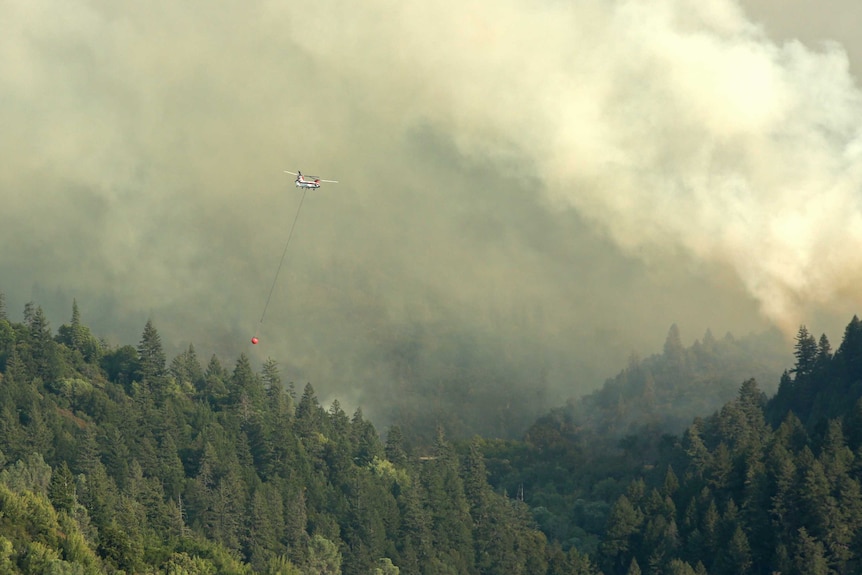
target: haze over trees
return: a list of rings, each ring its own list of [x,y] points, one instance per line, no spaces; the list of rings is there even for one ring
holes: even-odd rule
[[[74,301],[70,322],[53,330],[39,305],[27,304],[21,323],[10,320],[0,293],[0,571],[12,573],[94,573],[449,574],[773,574],[847,573],[862,570],[862,323],[854,316],[837,348],[800,327],[786,373],[763,385],[756,377],[769,378],[775,359],[752,341],[706,337],[686,349],[673,326],[662,354],[631,363],[599,391],[537,419],[522,438],[452,440],[439,425],[430,440],[406,425],[390,427],[383,438],[359,409],[349,416],[337,402],[321,406],[312,385],[284,382],[272,359],[256,370],[244,354],[229,366],[216,357],[199,358],[193,345],[172,359],[165,355],[156,325],[148,320],[137,344],[107,346],[84,325]]]
[[[398,427],[390,430],[385,444],[359,409],[349,416],[335,400],[328,408],[320,405],[310,382],[298,393],[292,383],[282,382],[276,363],[269,360],[258,373],[244,354],[230,367],[214,357],[202,362],[193,346],[169,361],[165,355],[156,326],[148,320],[138,344],[110,347],[99,340],[82,324],[76,302],[70,320],[54,333],[40,307],[29,303],[22,323],[12,322],[0,306],[0,535],[0,571],[12,573],[155,573],[186,574],[239,573],[305,574],[488,573],[546,573],[552,564],[567,572],[585,561],[574,549],[566,553],[536,528],[526,503],[491,490],[482,455],[478,447],[461,454],[440,429],[434,441],[421,453],[409,453]]]

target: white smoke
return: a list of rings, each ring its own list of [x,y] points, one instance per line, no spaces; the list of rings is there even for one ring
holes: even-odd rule
[[[787,330],[795,330],[807,309],[830,305],[840,296],[860,301],[862,270],[860,193],[862,189],[862,95],[850,75],[846,52],[835,42],[812,47],[794,41],[777,45],[730,0],[639,0],[537,3],[515,0],[492,2],[477,1],[421,4],[376,3],[377,9],[359,14],[336,1],[317,21],[316,39],[306,50],[333,67],[357,62],[354,81],[390,105],[387,112],[404,122],[423,120],[448,126],[465,154],[493,156],[514,146],[541,168],[551,202],[575,208],[607,229],[619,245],[635,254],[642,248],[682,248],[693,256],[733,268],[768,318]]]
[[[120,4],[107,0],[13,0],[0,3],[0,246],[0,288],[25,302],[32,282],[70,291],[105,315],[104,322],[127,321],[139,332],[153,311],[158,328],[188,342],[210,337],[231,352],[251,334],[264,302],[297,198],[281,171],[298,169],[343,181],[332,194],[319,194],[303,208],[300,230],[274,297],[272,339],[283,337],[282,354],[305,366],[352,355],[365,362],[369,333],[439,313],[501,336],[515,334],[544,349],[556,346],[565,358],[582,341],[585,363],[615,340],[623,359],[647,332],[660,334],[682,315],[700,322],[755,316],[723,277],[706,291],[726,298],[706,312],[697,296],[681,301],[689,284],[674,292],[661,283],[680,280],[678,252],[720,274],[730,267],[770,320],[793,332],[808,310],[860,303],[861,99],[840,44],[775,43],[731,0],[440,0],[421,2],[327,0],[249,3],[230,0]],[[573,240],[574,218],[559,210],[576,211],[633,258],[671,253],[656,282],[588,230]],[[485,177],[462,177],[478,165]],[[422,134],[441,138],[425,147]]]

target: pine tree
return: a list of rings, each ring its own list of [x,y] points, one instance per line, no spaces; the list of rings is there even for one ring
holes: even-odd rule
[[[814,336],[810,334],[805,325],[800,326],[796,339],[796,343],[794,349],[794,355],[796,359],[795,367],[790,371],[796,374],[797,379],[804,377],[811,374],[815,366],[818,352],[818,347]]]
[[[39,377],[44,382],[49,384],[60,377],[63,370],[56,343],[53,339],[48,320],[40,306],[28,313],[28,329],[29,367],[34,376]]]
[[[668,464],[663,486],[662,494],[666,496],[673,497],[679,488],[679,481],[671,465]]]
[[[405,486],[398,499],[401,519],[397,541],[397,547],[400,559],[398,564],[408,573],[421,573],[423,566],[427,564],[433,554],[429,512],[422,504],[422,487],[414,483]]]
[[[251,506],[247,528],[244,534],[244,544],[245,554],[256,569],[262,571],[272,558],[284,555],[286,548],[280,543],[280,539],[284,532],[284,513],[281,496],[276,488],[269,483],[262,483],[255,491],[251,499]]]
[[[862,322],[855,314],[851,321],[845,329],[844,336],[841,344],[835,354],[834,358],[845,378],[850,381],[857,381],[862,379]]]
[[[747,537],[741,526],[737,525],[728,544],[727,553],[728,564],[729,568],[726,573],[736,575],[744,575],[751,572],[752,565],[751,548]]]
[[[611,573],[620,572],[628,566],[634,550],[634,541],[644,520],[644,516],[640,509],[635,508],[627,496],[622,494],[611,509],[607,525],[606,534],[599,547],[600,556],[603,557],[603,564],[606,571]]]
[[[823,544],[813,537],[809,535],[805,527],[799,528],[796,546],[796,552],[794,555],[793,561],[796,571],[799,575],[828,575],[830,571],[825,555]]]
[[[323,418],[323,411],[320,406],[313,387],[310,382],[306,384],[303,394],[297,406],[296,412],[295,423],[297,433],[301,438],[306,439],[310,438],[315,431],[318,431]]]
[[[308,551],[308,536],[307,527],[308,521],[305,488],[303,487],[290,492],[286,497],[284,508],[284,541],[288,548],[288,556],[294,563],[301,564],[304,560]]]
[[[56,509],[70,512],[77,503],[75,478],[64,460],[52,473],[48,494],[51,501]]]
[[[433,450],[434,458],[424,463],[421,472],[421,480],[427,494],[427,505],[429,511],[433,548],[446,556],[445,563],[461,572],[467,571],[467,565],[473,564],[472,520],[469,513],[470,508],[464,493],[464,488],[460,473],[458,457],[451,444],[446,440],[441,426],[438,426],[436,439]]]
[[[678,326],[675,323],[670,326],[664,345],[664,356],[673,370],[682,368],[685,362],[686,351],[682,344]]]
[[[277,362],[271,358],[267,358],[263,365],[262,372],[262,377],[264,388],[268,391],[277,387],[281,387],[281,377],[279,371]]]
[[[166,358],[163,350],[160,336],[153,324],[152,320],[148,320],[143,331],[142,338],[137,349],[138,355],[138,375],[141,381],[146,383],[154,393],[157,401],[163,399],[167,387],[166,374]]]
[[[204,375],[205,381],[204,396],[209,400],[210,404],[214,406],[219,404],[227,397],[227,388],[226,383],[228,375],[224,368],[215,355],[212,355],[208,364]]]
[[[196,391],[201,389],[205,384],[205,377],[193,344],[189,344],[187,350],[174,358],[171,363],[170,369],[170,373],[180,387],[188,391]]]
[[[372,423],[364,419],[361,408],[357,408],[355,411],[350,423],[350,441],[353,447],[353,460],[355,464],[361,467],[365,467],[376,458],[380,457],[384,454],[381,448],[380,439]]]
[[[817,355],[815,361],[815,368],[821,373],[827,369],[832,360],[831,345],[828,338],[825,334],[821,334],[818,344]]]
[[[253,370],[248,357],[245,353],[241,353],[238,359],[230,381],[229,399],[231,403],[238,411],[242,421],[246,422],[263,407],[264,393],[260,380]]]

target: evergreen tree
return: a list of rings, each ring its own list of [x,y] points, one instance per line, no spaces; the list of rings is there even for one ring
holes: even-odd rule
[[[307,513],[307,507],[305,495],[305,488],[301,488],[288,494],[284,509],[284,542],[288,548],[288,557],[297,564],[303,563],[308,552]]]
[[[378,435],[372,423],[364,419],[361,408],[357,408],[355,411],[350,423],[350,440],[353,447],[353,460],[355,464],[361,467],[365,467],[376,458],[381,457],[383,454]]]
[[[214,406],[219,404],[227,395],[227,389],[226,382],[229,376],[216,356],[213,355],[207,365],[204,376],[205,378],[205,387],[203,391],[205,396],[210,402]]]
[[[205,384],[205,376],[199,361],[193,344],[189,344],[188,349],[176,357],[172,360],[170,368],[170,374],[180,386],[188,391],[201,390]]]
[[[40,305],[27,314],[28,337],[27,346],[30,369],[34,376],[39,378],[44,382],[50,384],[62,375],[63,369],[57,347],[52,335],[48,321]]]
[[[255,491],[251,499],[251,506],[247,528],[244,535],[244,555],[250,558],[250,562],[258,571],[263,571],[265,566],[278,556],[284,556],[287,550],[280,540],[284,532],[284,513],[281,496],[276,487],[269,483],[263,483]]]
[[[258,413],[262,407],[264,399],[264,392],[259,379],[252,369],[249,358],[242,352],[238,359],[230,381],[229,400],[238,409],[241,420],[245,422],[249,420],[254,413]]]
[[[830,573],[828,563],[825,557],[823,544],[808,534],[807,530],[802,526],[799,530],[793,562],[796,574],[801,575],[826,575]]]
[[[70,325],[62,325],[58,330],[57,341],[65,345],[71,350],[79,354],[79,358],[88,364],[97,362],[100,358],[103,351],[101,343],[93,336],[88,328],[82,324],[77,301],[73,299],[72,315]]]
[[[263,385],[267,391],[281,387],[281,377],[279,371],[277,362],[271,358],[267,358],[263,365],[262,374]]]
[[[744,575],[751,572],[752,567],[751,548],[747,537],[740,525],[736,525],[732,535],[728,544],[727,553],[727,569],[725,572],[729,575]]]
[[[823,373],[829,366],[832,359],[831,346],[829,340],[825,334],[822,334],[819,340],[818,345],[817,353],[815,361],[815,367],[818,373]]]
[[[608,521],[605,537],[601,543],[599,549],[600,554],[603,559],[602,565],[607,572],[613,573],[620,572],[628,567],[634,550],[638,544],[636,538],[643,523],[644,517],[640,509],[635,507],[626,495],[622,495],[613,506]]]
[[[323,418],[323,411],[318,401],[313,387],[310,382],[306,384],[303,394],[297,406],[295,423],[297,432],[300,437],[304,439],[309,439],[315,431],[319,429],[320,424]]]
[[[138,376],[141,381],[147,383],[154,393],[157,400],[161,400],[166,392],[166,358],[163,350],[160,336],[153,324],[152,320],[147,320],[137,351],[138,355]]]
[[[678,326],[674,322],[669,329],[664,345],[664,356],[668,361],[672,369],[680,369],[683,365],[685,361],[685,349],[682,344]]]
[[[433,458],[425,462],[421,471],[421,481],[426,490],[433,546],[440,558],[445,557],[444,563],[462,572],[468,571],[473,562],[472,520],[469,513],[469,505],[465,496],[463,482],[460,476],[458,457],[452,446],[445,438],[442,427],[438,426],[437,435],[433,451]]]
[[[796,359],[795,367],[791,371],[796,374],[796,378],[804,377],[812,373],[815,366],[818,353],[818,346],[814,336],[809,333],[805,325],[800,326],[796,339],[796,343],[794,349],[794,355]]]
[[[64,460],[52,473],[48,494],[55,508],[59,510],[70,512],[75,506],[77,502],[75,479],[66,462]]]

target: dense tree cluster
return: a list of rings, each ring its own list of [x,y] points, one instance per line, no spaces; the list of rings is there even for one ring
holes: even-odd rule
[[[827,337],[817,340],[802,326],[796,339],[794,367],[783,375],[778,392],[769,402],[754,378],[743,382],[734,398],[707,418],[695,418],[682,435],[663,434],[652,441],[635,442],[631,436],[623,437],[615,451],[584,441],[580,419],[545,418],[536,424],[524,442],[488,443],[486,463],[492,471],[492,483],[526,485],[527,500],[548,537],[585,550],[606,575],[652,574],[771,575],[777,573],[795,575],[855,573],[862,571],[862,326],[855,316],[848,326],[842,344],[833,355]]]
[[[229,573],[312,574],[450,574],[519,573],[563,575],[592,572],[588,558],[549,542],[536,527],[525,502],[492,491],[478,440],[472,448],[459,450],[440,433],[427,450],[413,453],[405,447],[401,429],[391,428],[385,444],[359,410],[349,417],[335,400],[328,409],[320,405],[310,383],[297,398],[292,384],[282,382],[276,363],[269,360],[258,373],[244,354],[229,368],[214,356],[204,366],[193,346],[169,361],[154,323],[147,321],[139,345],[107,346],[83,325],[75,302],[71,322],[53,333],[41,307],[28,303],[22,323],[12,322],[0,306],[0,573],[163,573],[172,575]]]
[[[615,498],[625,491],[628,479],[645,464],[654,464],[673,444],[675,436],[683,432],[695,417],[713,412],[735,397],[741,381],[754,377],[760,380],[776,382],[792,356],[776,339],[778,334],[771,332],[739,338],[729,335],[716,339],[709,330],[689,347],[683,346],[678,328],[674,325],[669,329],[662,353],[645,358],[631,357],[626,368],[594,392],[541,416],[528,430],[523,441],[487,441],[485,451],[492,474],[492,483],[511,492],[523,491],[543,531],[551,538],[595,554]]]
[[[310,383],[298,395],[270,359],[257,371],[243,354],[228,368],[214,355],[204,366],[192,346],[169,361],[153,322],[146,322],[139,345],[108,346],[83,325],[74,301],[71,322],[53,332],[41,308],[28,303],[21,324],[10,321],[0,296],[0,573],[328,574],[767,575],[837,574],[862,571],[862,322],[853,317],[836,352],[824,335],[817,340],[802,326],[793,349],[794,365],[781,376],[776,394],[769,399],[751,375],[767,372],[775,360],[729,337],[717,342],[710,335],[686,349],[672,327],[662,355],[636,360],[595,394],[537,420],[521,441],[480,439],[453,444],[438,427],[436,438],[421,450],[407,446],[405,429],[392,426],[384,442],[359,409],[350,417],[335,400],[328,408],[321,406]],[[698,393],[724,394],[735,376],[733,396],[715,406],[702,405]],[[681,433],[674,430],[688,410],[714,413],[692,419]]]

